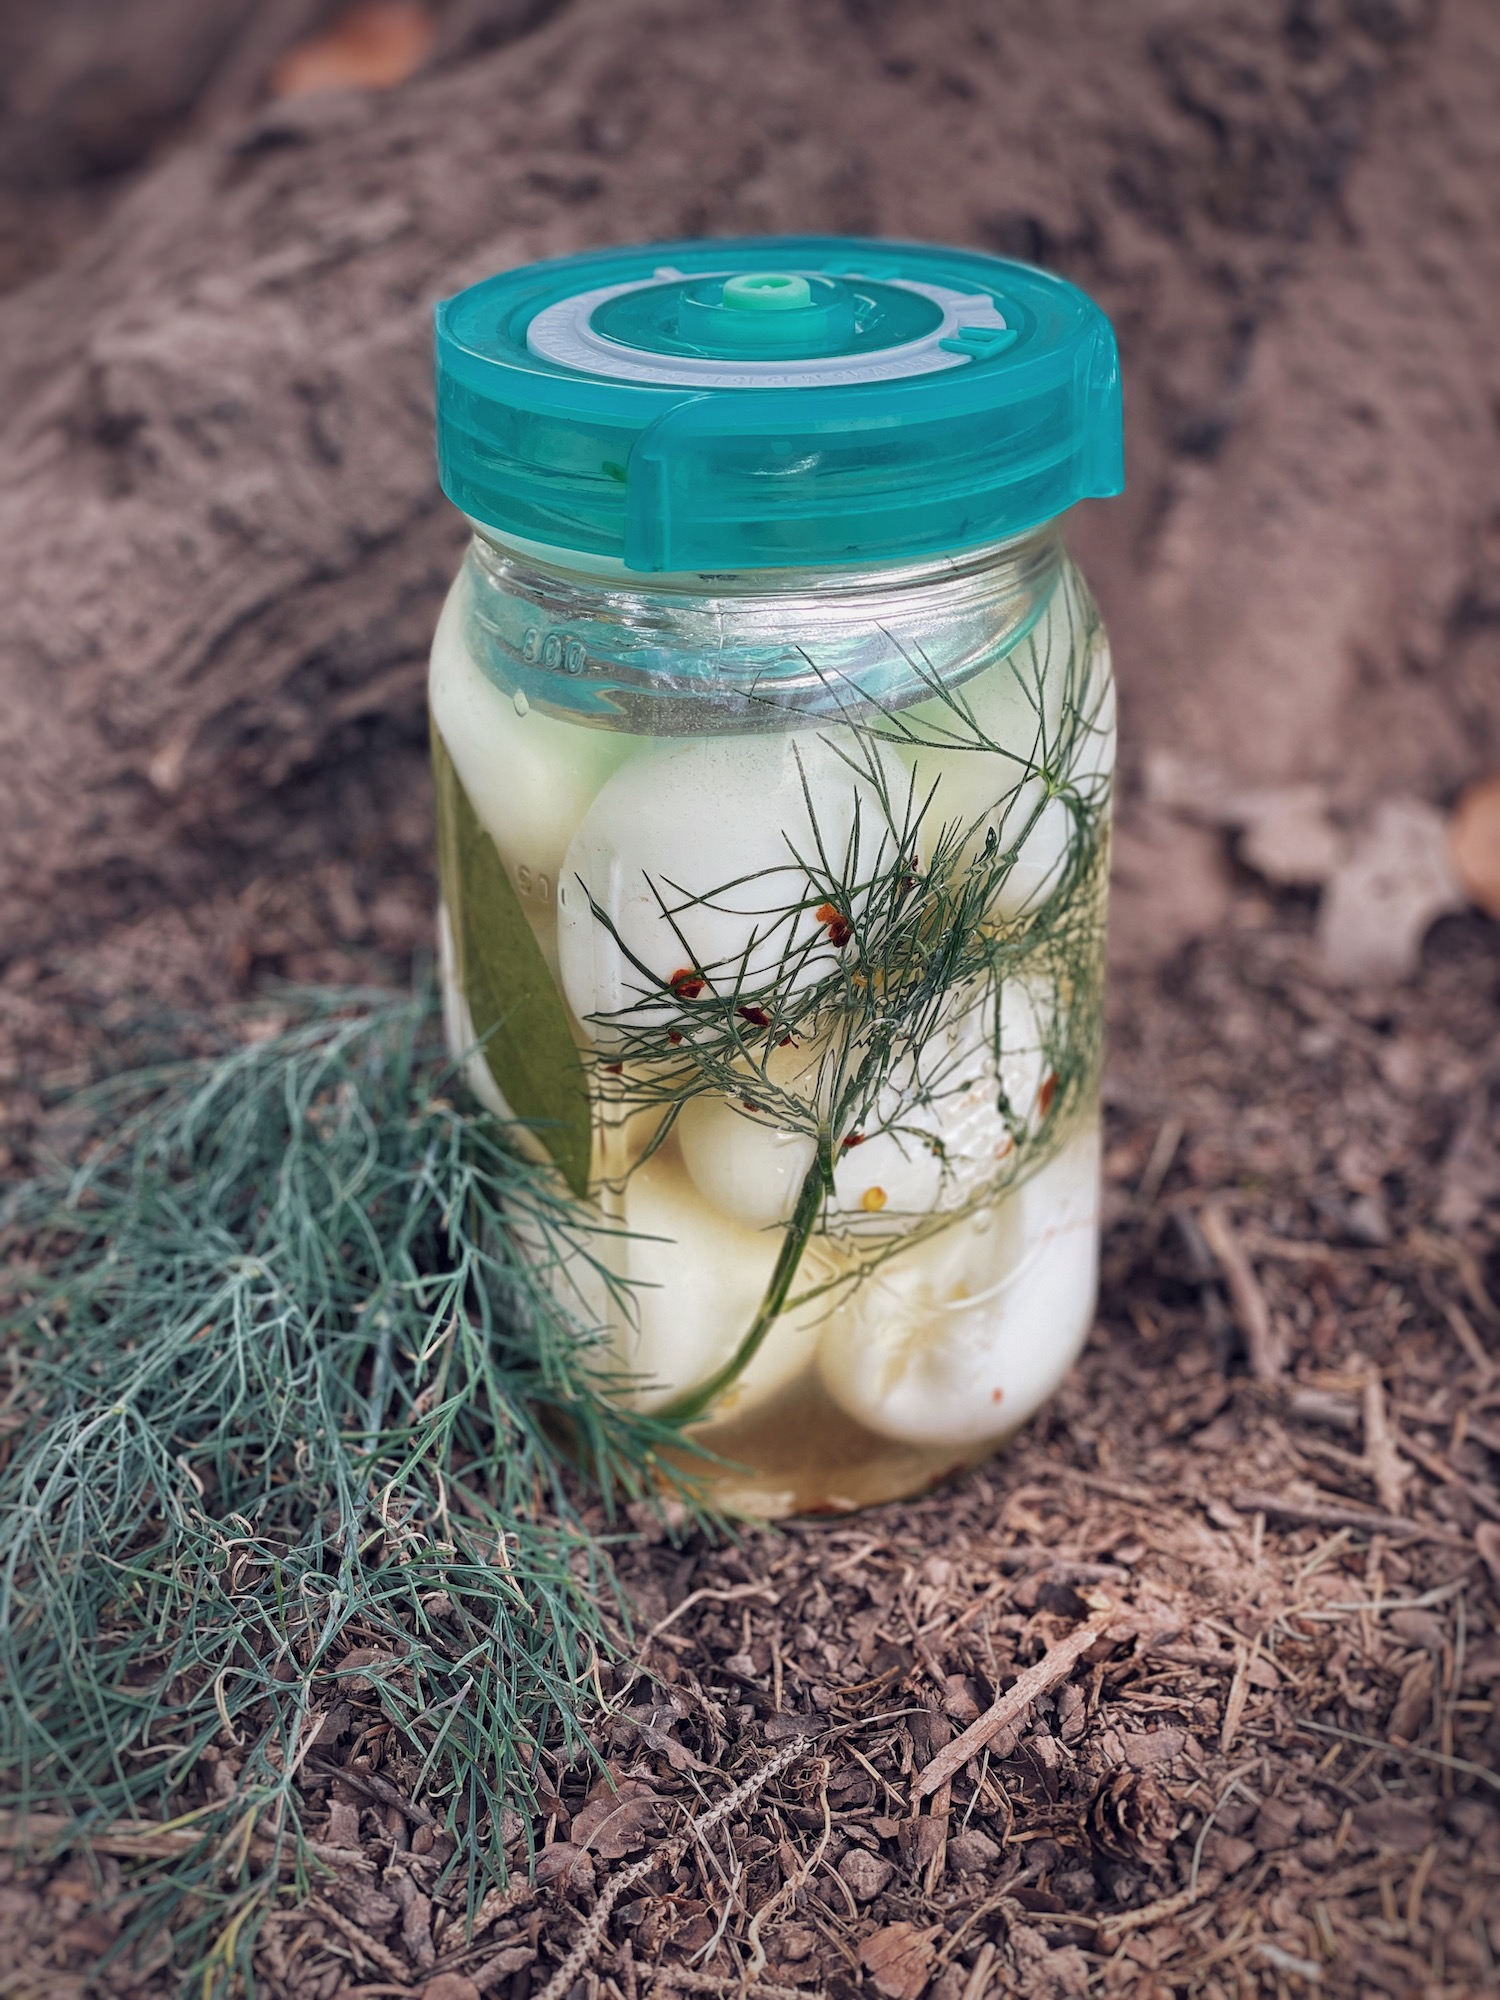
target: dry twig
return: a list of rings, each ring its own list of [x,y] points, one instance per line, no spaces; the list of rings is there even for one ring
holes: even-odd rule
[[[1193,1884],[1157,1901],[1113,1915],[1099,1923],[1098,1934],[1101,1945],[1107,1950],[1122,1936],[1139,1929],[1148,1928],[1179,1914],[1197,1900],[1198,1890]]]
[[[1382,1505],[1393,1517],[1401,1514],[1406,1475],[1388,1419],[1383,1385],[1377,1370],[1372,1368],[1366,1376],[1363,1397],[1364,1464]]]
[[[1283,1359],[1265,1296],[1253,1267],[1224,1210],[1210,1202],[1199,1211],[1199,1221],[1203,1236],[1223,1272],[1237,1321],[1244,1336],[1252,1374],[1260,1382],[1276,1381],[1283,1371]]]
[[[1354,1506],[1301,1500],[1255,1489],[1235,1489],[1230,1497],[1235,1508],[1249,1515],[1258,1512],[1293,1523],[1334,1528],[1349,1528],[1444,1543],[1450,1546],[1468,1548],[1467,1538],[1454,1531],[1426,1527],[1408,1518]]]
[[[1021,1719],[1037,1699],[1065,1680],[1078,1660],[1107,1633],[1117,1613],[1112,1610],[1099,1612],[1049,1649],[1042,1659],[1022,1672],[1010,1689],[996,1699],[989,1709],[931,1759],[914,1781],[912,1793],[913,1805],[948,1782],[971,1758],[978,1755],[1002,1729]]]

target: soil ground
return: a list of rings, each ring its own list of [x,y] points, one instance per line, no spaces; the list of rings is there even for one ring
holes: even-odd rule
[[[418,1760],[357,1692],[335,1709],[305,1770],[309,1821],[329,1869],[311,1904],[275,1917],[258,1954],[262,1991],[277,2000],[416,1994],[439,2000],[537,1997],[627,1870],[629,1882],[564,1990],[583,2000],[690,1991],[981,2000],[987,1995],[1455,1995],[1494,1990],[1500,1941],[1500,1261],[1484,1218],[1499,1189],[1488,1127],[1500,1078],[1500,930],[1475,917],[1440,924],[1415,982],[1375,996],[1337,994],[1318,971],[1308,908],[1240,880],[1229,926],[1156,969],[1122,970],[1113,982],[1106,1247],[1099,1327],[1063,1394],[1013,1447],[973,1476],[912,1504],[682,1546],[650,1521],[623,1555],[642,1670],[594,1732],[619,1791],[582,1766],[552,1768],[538,1884],[493,1900],[472,1938],[439,1876],[452,1847],[413,1792]],[[143,1962],[96,1980],[86,1972],[118,1922],[122,1861],[105,1856],[39,1869],[0,1860],[0,1987],[10,2000],[167,1992]],[[1045,1677],[1045,1692],[924,1798],[920,1773],[1022,1673],[1083,1625],[1097,1643]],[[697,1840],[682,1830],[775,1762],[773,1777]],[[92,1058],[86,1035],[51,1084],[62,1103]]]

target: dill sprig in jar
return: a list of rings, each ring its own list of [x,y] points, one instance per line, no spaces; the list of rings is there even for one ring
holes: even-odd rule
[[[1077,500],[1121,490],[1118,360],[1108,321],[1075,287],[1022,265],[935,247],[811,238],[683,243],[587,255],[509,271],[444,302],[438,313],[438,430],[443,487],[475,529],[435,637],[430,686],[442,871],[441,962],[447,1036],[473,1090],[553,1176],[556,1222],[517,1235],[577,1337],[594,1341],[608,1391],[681,1427],[721,1505],[759,1515],[848,1508],[917,1491],[994,1449],[1038,1408],[1076,1356],[1092,1317],[1097,1270],[1101,989],[1115,706],[1107,639],[1055,522]]]

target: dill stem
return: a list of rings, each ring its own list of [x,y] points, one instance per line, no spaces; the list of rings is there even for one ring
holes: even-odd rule
[[[824,1197],[831,1185],[831,1159],[826,1141],[820,1141],[818,1151],[806,1174],[770,1280],[758,1312],[730,1359],[711,1376],[658,1413],[662,1421],[686,1424],[700,1417],[748,1366],[784,1308],[803,1255],[821,1211]]]

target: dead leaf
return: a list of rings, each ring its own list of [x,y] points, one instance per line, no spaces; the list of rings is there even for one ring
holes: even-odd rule
[[[677,1771],[710,1769],[688,1747],[677,1740],[674,1733],[682,1718],[681,1714],[672,1706],[639,1707],[630,1712],[629,1719],[646,1747],[666,1756],[672,1769]]]
[[[1387,1723],[1387,1736],[1393,1740],[1412,1742],[1432,1717],[1432,1705],[1435,1676],[1435,1663],[1431,1657],[1423,1657],[1414,1663],[1405,1673]]]
[[[926,1983],[933,1956],[936,1928],[920,1930],[908,1922],[895,1922],[877,1931],[861,1945],[859,1956],[876,1991],[888,2000],[918,2000]]]
[[[356,1646],[333,1669],[343,1688],[352,1693],[363,1694],[372,1692],[379,1680],[398,1670],[405,1668],[407,1663],[404,1656],[386,1649]]]
[[[593,1888],[595,1872],[592,1857],[581,1847],[571,1842],[555,1842],[541,1850],[536,1859],[536,1879],[539,1886],[554,1884],[564,1893],[586,1893]]]
[[[650,1786],[641,1779],[604,1777],[595,1785],[572,1821],[573,1842],[582,1849],[591,1849],[606,1859],[619,1859],[640,1846],[659,1823],[662,1802]]]
[[[283,99],[331,89],[350,88],[387,89],[399,84],[413,74],[430,52],[437,26],[431,13],[414,0],[365,0],[340,14],[325,30],[294,45],[278,60],[269,83],[272,96]]]
[[[1500,773],[1494,773],[1466,787],[1456,806],[1448,826],[1448,851],[1457,877],[1472,900],[1492,917],[1500,918]]]

